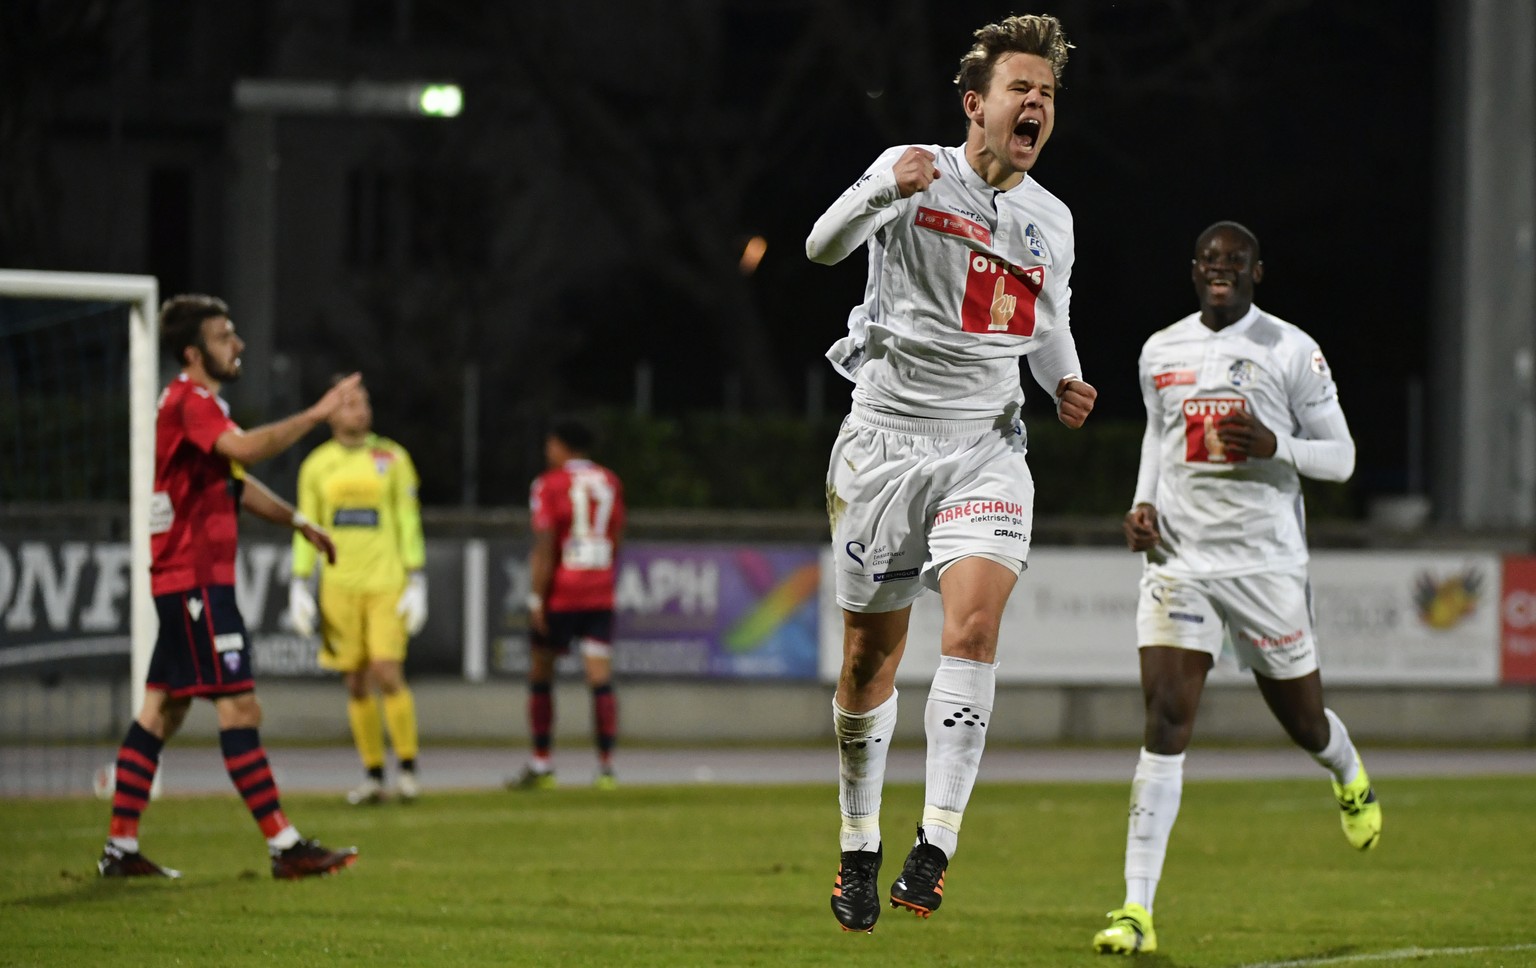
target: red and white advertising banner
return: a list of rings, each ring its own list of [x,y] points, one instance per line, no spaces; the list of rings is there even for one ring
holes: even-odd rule
[[[1499,623],[1500,557],[1490,553],[1315,551],[1310,571],[1324,683],[1375,685],[1494,685],[1500,678]],[[1035,548],[1005,611],[999,646],[998,682],[1018,684],[1136,684],[1139,676],[1135,637],[1135,615],[1141,558],[1123,550]],[[907,647],[897,681],[910,685],[927,683],[937,665],[942,613],[938,596],[925,591],[914,604]],[[836,681],[841,659],[842,622],[832,589],[833,563],[824,560],[820,673],[824,681]],[[1252,681],[1225,655],[1211,675],[1212,683]],[[1536,627],[1527,626],[1523,667],[1536,680]],[[1536,558],[1528,585],[1525,616],[1536,616]]]
[[[1501,604],[1502,633],[1501,640],[1501,659],[1502,681],[1508,684],[1536,684],[1536,556],[1507,556],[1504,560],[1504,571]]]

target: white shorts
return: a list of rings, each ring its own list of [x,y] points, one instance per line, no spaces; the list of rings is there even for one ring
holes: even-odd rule
[[[1136,622],[1139,647],[1168,646],[1206,652],[1214,658],[1221,653],[1224,640],[1231,643],[1240,667],[1276,680],[1296,679],[1318,669],[1309,584],[1305,570],[1208,579],[1175,578],[1155,568],[1147,568],[1141,580]]]
[[[831,454],[827,482],[827,504],[833,539],[837,600],[844,609],[862,612],[890,612],[912,603],[924,586],[938,590],[938,569],[954,560],[981,552],[1025,563],[1029,550],[1034,494],[1022,425],[1012,413],[993,420],[939,420],[890,416],[856,406],[843,423]]]

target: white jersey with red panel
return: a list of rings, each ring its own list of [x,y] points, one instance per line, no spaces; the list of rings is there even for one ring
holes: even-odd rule
[[[556,541],[556,564],[544,606],[551,612],[610,610],[614,607],[615,555],[626,513],[621,482],[612,471],[587,459],[574,459],[537,477],[531,489],[532,527],[538,531],[553,531]]]
[[[867,242],[870,268],[864,301],[849,314],[848,333],[825,354],[837,369],[856,383],[854,402],[877,412],[940,419],[983,419],[1016,410],[1023,397],[1017,358],[1028,353],[1034,378],[1053,396],[1062,377],[1081,372],[1069,324],[1070,279],[1075,245],[1071,214],[1066,206],[1029,176],[1007,192],[992,188],[969,166],[963,147],[926,146],[940,175],[926,190],[901,199],[892,167],[908,146],[891,147],[819,218],[805,244],[809,259],[833,265]]]
[[[1308,560],[1300,475],[1327,480],[1346,480],[1353,469],[1354,447],[1330,370],[1316,342],[1298,327],[1253,307],[1239,321],[1214,332],[1194,313],[1146,340],[1137,370],[1148,419],[1134,502],[1155,505],[1163,543],[1148,554],[1148,565],[1170,576],[1194,578],[1234,576],[1299,568]],[[1246,410],[1277,435],[1277,452],[1271,459],[1248,458],[1226,452],[1214,429],[1222,417],[1236,410]]]

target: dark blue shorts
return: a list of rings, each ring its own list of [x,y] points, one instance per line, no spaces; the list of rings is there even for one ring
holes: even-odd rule
[[[231,585],[213,585],[154,597],[160,626],[146,680],[147,688],[163,691],[174,697],[200,696],[216,697],[254,690],[249,640]]]
[[[606,645],[611,645],[613,640],[614,611],[610,610],[590,610],[586,611],[547,612],[548,636],[542,636],[535,632],[531,633],[530,647],[565,654],[569,652],[573,643],[583,640],[591,640]]]

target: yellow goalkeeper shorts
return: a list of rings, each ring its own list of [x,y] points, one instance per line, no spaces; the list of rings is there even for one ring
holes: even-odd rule
[[[319,604],[322,621],[321,646],[317,663],[324,668],[341,672],[359,671],[374,661],[404,661],[408,638],[403,617],[395,611],[404,588],[383,592],[355,592],[321,582]]]

